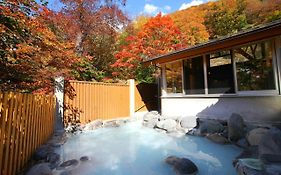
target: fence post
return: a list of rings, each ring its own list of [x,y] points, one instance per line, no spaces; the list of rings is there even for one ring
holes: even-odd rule
[[[129,81],[129,85],[130,101],[130,116],[133,117],[135,112],[135,83],[134,79],[130,79]]]
[[[64,130],[63,119],[63,110],[64,92],[64,78],[62,77],[56,77],[55,80],[55,88],[56,106],[56,114],[55,127],[55,131],[62,131]]]

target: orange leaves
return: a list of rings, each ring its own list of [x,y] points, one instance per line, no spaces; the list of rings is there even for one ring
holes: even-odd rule
[[[173,23],[172,19],[168,16],[164,16],[160,13],[157,15],[147,20],[147,21],[141,28],[137,28],[137,32],[136,35],[129,35],[126,39],[126,44],[122,46],[120,51],[115,54],[116,62],[111,66],[114,68],[118,68],[120,72],[119,76],[125,78],[132,78],[136,77],[139,73],[139,69],[142,69],[141,62],[144,60],[150,59],[159,55],[165,54],[165,53],[176,50],[186,47],[186,38],[184,34],[182,34],[178,27]]]
[[[2,60],[0,63],[1,68],[0,73],[1,84],[0,85],[0,89],[5,90],[11,89],[21,91],[31,91],[41,92],[47,89],[51,92],[53,87],[52,80],[55,76],[61,75],[70,76],[70,68],[77,59],[73,51],[73,44],[59,40],[59,38],[51,29],[48,24],[50,24],[43,15],[49,15],[49,11],[46,7],[41,7],[34,1],[25,0],[23,4],[21,0],[16,1],[6,0],[4,6],[1,5],[1,17],[0,28],[1,32],[0,43],[0,48]]]
[[[185,10],[174,12],[176,13],[171,14],[171,18],[175,21],[175,23],[186,36],[187,41],[189,45],[194,45],[208,40],[209,39],[209,35],[207,30],[204,24],[205,20],[204,19],[205,13],[205,8],[206,4],[202,4],[204,5],[189,8]]]

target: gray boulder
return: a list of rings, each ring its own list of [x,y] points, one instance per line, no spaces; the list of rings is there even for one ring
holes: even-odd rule
[[[213,133],[215,134],[207,134],[206,138],[207,138],[212,141],[216,143],[223,144],[228,144],[229,143],[228,139],[227,139],[219,134],[217,133]]]
[[[79,163],[79,161],[75,159],[71,159],[71,160],[66,161],[59,165],[60,166],[56,169],[59,170],[60,170],[72,168],[76,167]]]
[[[105,121],[103,125],[103,127],[118,127],[121,125],[115,120],[111,120],[109,121]]]
[[[27,175],[52,175],[52,171],[50,167],[50,164],[48,163],[39,163],[41,164],[37,164],[30,169],[26,174]]]
[[[237,141],[243,137],[244,137],[244,122],[243,118],[239,114],[233,113],[229,119],[228,122],[228,139],[231,141]]]
[[[239,147],[245,148],[249,147],[249,145],[248,141],[244,138],[240,139],[234,144]]]
[[[165,159],[165,161],[166,163],[172,166],[177,175],[196,175],[198,173],[198,169],[196,165],[190,160],[186,158],[179,158],[175,156],[170,156]]]
[[[55,133],[52,137],[47,143],[48,144],[54,147],[58,147],[62,145],[67,141],[67,137],[65,133],[66,132],[61,132],[59,133]]]
[[[47,155],[47,162],[51,163],[50,164],[50,168],[53,169],[58,166],[58,165],[60,162],[60,155],[56,153],[51,153]]]
[[[276,128],[271,128],[262,138],[259,145],[259,155],[261,159],[267,162],[281,162],[281,130],[280,130]]]
[[[256,146],[252,146],[245,148],[233,161],[233,166],[235,166],[237,164],[238,160],[242,159],[253,158],[258,159],[258,147]]]
[[[155,118],[156,119],[152,119],[147,121],[143,121],[143,126],[150,128],[154,128],[159,121],[159,120]]]
[[[235,167],[238,175],[267,175],[265,171],[265,167],[263,163],[258,159],[254,159],[248,158],[250,159],[239,159],[238,162]]]
[[[167,132],[175,131],[177,126],[177,122],[175,120],[171,119],[165,119],[167,120],[160,121],[157,123],[157,127],[164,130],[169,131]]]
[[[200,134],[202,135],[215,133],[219,133],[223,131],[224,130],[224,126],[219,122],[215,120],[203,120],[205,121],[200,121],[199,123],[199,127],[198,129]]]
[[[101,120],[95,120],[85,125],[84,130],[92,130],[100,128],[103,126],[103,121]]]
[[[191,117],[184,117],[181,119],[180,124],[182,128],[191,129],[197,126],[197,117],[193,116],[189,116]]]
[[[281,164],[280,163],[278,164],[272,164],[266,165],[266,172],[270,175],[280,175],[281,173]]]
[[[43,145],[38,148],[35,152],[33,157],[35,161],[36,160],[37,161],[42,160],[46,160],[48,154],[52,153],[54,152],[54,148],[49,144],[45,144],[47,145]]]
[[[156,111],[151,111],[147,113],[143,116],[143,121],[146,121],[147,122],[151,120],[159,120],[160,116],[160,114]]]
[[[262,138],[268,131],[268,129],[264,128],[258,128],[251,130],[247,135],[246,137],[249,144],[253,146],[254,145],[259,145]]]
[[[89,157],[87,156],[82,156],[80,159],[80,161],[84,162],[89,160]]]

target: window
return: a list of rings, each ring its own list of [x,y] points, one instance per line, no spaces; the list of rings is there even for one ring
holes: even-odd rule
[[[198,57],[191,59],[184,60],[184,83],[184,89],[186,94],[203,94],[205,93],[204,82],[204,74],[203,61],[203,57],[201,56],[199,57]]]
[[[233,66],[231,56],[231,52],[229,51],[223,51],[221,52],[214,53],[212,54],[206,55],[207,61],[207,71],[208,89],[208,93],[211,94],[233,93],[234,93],[234,85],[233,70]]]
[[[273,72],[273,52],[272,54],[273,47],[273,43],[269,41],[265,41],[267,42],[263,42],[250,45],[241,47],[234,50],[235,56],[236,67],[237,77],[238,91],[262,90],[272,90],[276,89],[275,86],[275,81]]]
[[[182,93],[182,62],[180,61],[176,62],[166,64],[166,79],[167,87],[166,92],[169,93]]]

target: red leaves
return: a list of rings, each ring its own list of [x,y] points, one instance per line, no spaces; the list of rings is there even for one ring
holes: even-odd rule
[[[126,39],[126,45],[122,46],[120,51],[115,54],[116,62],[111,66],[119,69],[125,78],[130,78],[135,76],[136,67],[144,60],[151,59],[159,55],[186,47],[186,43],[187,43],[185,35],[181,33],[181,32],[173,22],[169,16],[162,16],[160,12],[157,16],[151,18],[144,24],[142,28],[138,28],[139,31],[134,35],[129,35]]]

